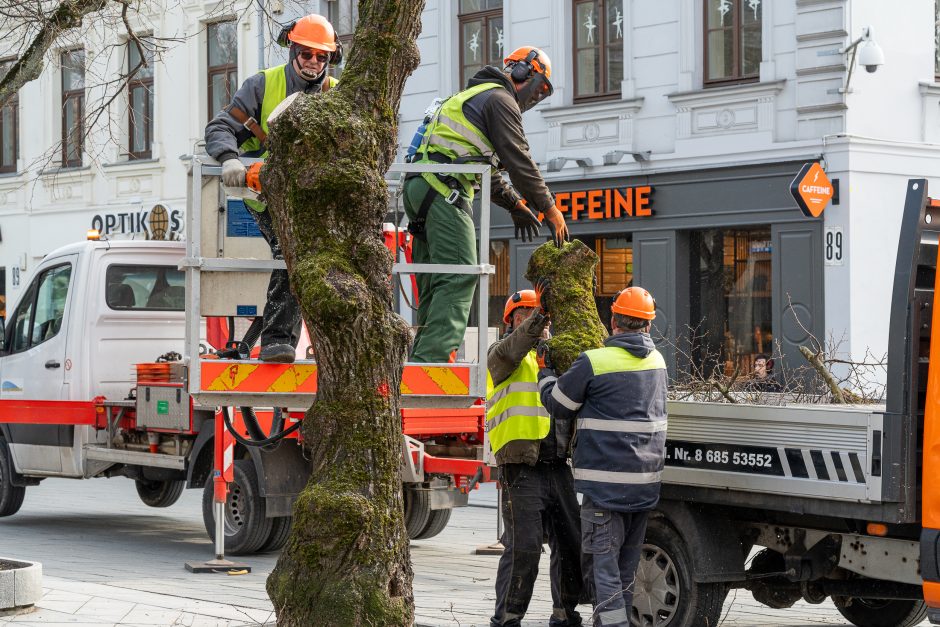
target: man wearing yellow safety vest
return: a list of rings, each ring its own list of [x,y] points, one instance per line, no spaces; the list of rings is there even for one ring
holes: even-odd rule
[[[565,373],[556,378],[545,345],[540,345],[536,353],[542,365],[538,377],[541,400],[559,425],[577,422],[572,461],[576,489],[583,497],[581,508],[582,550],[593,559],[591,571],[596,597],[593,625],[607,627],[629,627],[635,576],[645,533],[648,514],[658,503],[663,468],[667,423],[666,401],[667,379],[664,359],[654,346],[649,333],[655,314],[655,303],[648,291],[634,286],[620,291],[612,304],[611,336],[605,340],[605,347],[583,352]]]
[[[327,65],[336,65],[342,62],[342,48],[331,24],[322,15],[310,14],[284,27],[277,40],[279,44],[290,49],[288,63],[263,70],[248,78],[233,96],[232,102],[215,116],[208,124],[205,131],[207,153],[222,163],[222,181],[228,187],[246,187],[246,168],[238,156],[263,158],[267,155],[266,142],[269,116],[286,97],[297,92],[311,93],[324,92],[337,83],[336,79],[327,75]],[[301,326],[300,308],[290,290],[287,270],[276,270],[271,273],[262,321],[260,357],[263,361],[293,363]],[[275,234],[271,218],[263,202],[244,200],[270,247],[274,259],[284,259]]]
[[[544,51],[525,45],[504,58],[505,69],[487,66],[470,79],[467,89],[445,100],[428,122],[412,162],[451,164],[474,163],[492,165],[491,201],[509,211],[515,227],[515,238],[531,241],[538,233],[541,223],[538,212],[550,223],[556,243],[560,245],[569,236],[564,219],[532,158],[522,124],[522,114],[552,93],[550,60]],[[415,237],[413,244],[413,262],[420,263],[472,265],[477,263],[476,243],[472,212],[474,189],[479,188],[480,176],[457,174],[448,175],[426,173],[407,176],[403,187],[404,207],[409,219],[409,229]],[[419,303],[417,318],[418,332],[412,348],[411,361],[427,363],[445,363],[463,339],[476,282],[474,274],[417,274]],[[499,170],[506,170],[511,186],[502,177]]]
[[[518,626],[526,613],[538,572],[543,540],[546,533],[551,551],[550,572],[553,613],[548,623],[553,627],[581,625],[581,618],[575,609],[582,592],[582,579],[578,506],[571,470],[566,461],[570,431],[556,429],[539,398],[535,347],[541,338],[547,337],[548,317],[546,312],[547,290],[537,296],[534,290],[523,290],[510,296],[503,311],[508,333],[489,348],[487,359],[489,382],[486,428],[490,445],[499,466],[499,478],[502,488],[504,531],[501,541],[505,548],[497,567],[495,612],[490,622],[491,627]]]

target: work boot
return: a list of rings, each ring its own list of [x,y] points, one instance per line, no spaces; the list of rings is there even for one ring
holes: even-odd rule
[[[265,362],[282,363],[293,363],[295,360],[295,348],[288,344],[278,343],[265,346],[262,346],[260,353],[260,359]]]

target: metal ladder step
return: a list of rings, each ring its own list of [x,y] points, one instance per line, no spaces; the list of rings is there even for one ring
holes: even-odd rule
[[[98,445],[84,445],[86,459],[91,460],[145,466],[165,468],[179,470],[185,470],[185,457],[170,455],[120,449],[108,448]]]

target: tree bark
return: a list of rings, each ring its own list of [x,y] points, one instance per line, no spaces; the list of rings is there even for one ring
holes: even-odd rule
[[[407,324],[392,311],[391,256],[384,246],[380,229],[389,205],[384,177],[397,149],[397,113],[405,80],[419,63],[416,44],[424,2],[408,0],[360,0],[356,38],[338,86],[323,94],[300,97],[278,118],[269,137],[270,155],[260,177],[284,253],[292,285],[313,338],[318,361],[318,398],[306,414],[302,432],[314,471],[295,505],[291,537],[266,585],[282,626],[404,626],[413,624],[412,572],[401,495],[401,418],[399,409],[401,373],[410,336]]]
[[[607,332],[600,320],[593,294],[594,270],[598,261],[597,255],[579,240],[567,243],[560,249],[550,242],[537,248],[530,259],[525,276],[533,285],[543,278],[552,281],[549,306],[552,323],[553,336],[549,343],[552,364],[559,375],[566,371],[582,351],[602,347]]]

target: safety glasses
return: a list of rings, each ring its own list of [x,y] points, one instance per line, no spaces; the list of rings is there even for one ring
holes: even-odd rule
[[[315,58],[319,63],[326,63],[329,59],[329,53],[316,51],[309,49],[303,49],[298,52],[298,57],[305,61],[309,61]]]

